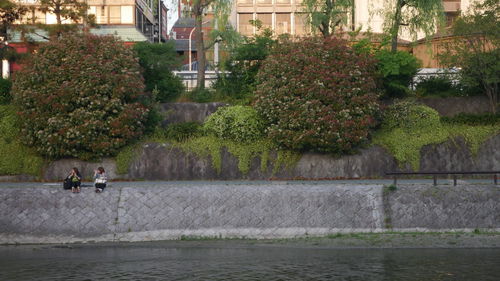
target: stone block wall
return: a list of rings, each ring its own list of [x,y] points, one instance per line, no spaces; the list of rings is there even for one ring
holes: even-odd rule
[[[186,236],[233,238],[286,238],[310,236],[322,236],[342,232],[423,231],[472,231],[476,228],[493,231],[500,231],[500,191],[498,186],[461,186],[399,185],[397,190],[391,191],[380,185],[341,185],[330,182],[295,183],[291,182],[239,183],[157,183],[139,184],[114,182],[103,193],[97,194],[90,188],[84,187],[82,193],[74,194],[59,187],[13,186],[3,185],[0,189],[0,244],[29,243],[50,243],[116,241],[146,241],[176,239]]]

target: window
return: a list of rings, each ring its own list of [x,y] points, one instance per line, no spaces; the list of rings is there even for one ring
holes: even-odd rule
[[[272,29],[272,14],[270,13],[263,13],[261,14],[257,14],[257,20],[259,20],[262,24],[261,30],[263,30],[267,28]]]
[[[90,6],[88,10],[89,15],[90,14],[95,15],[97,24],[106,24],[108,23],[107,18],[107,7],[105,6]]]
[[[289,4],[292,2],[289,0],[275,0],[276,2],[276,4]]]
[[[256,0],[256,3],[259,4],[272,4],[272,0]]]
[[[124,24],[133,24],[134,22],[134,11],[133,6],[121,6],[121,23]],[[166,18],[163,19],[166,20]]]
[[[237,3],[240,4],[253,4],[253,0],[237,0]]]
[[[33,21],[34,23],[38,23],[45,24],[46,20],[46,14],[43,12],[40,11],[36,9],[34,11],[34,16]]]
[[[276,28],[275,30],[278,35],[287,33],[291,33],[291,14],[287,13],[277,13],[276,16]]]
[[[253,29],[254,29],[253,25],[251,25],[250,21],[253,20],[253,14],[249,13],[245,13],[247,14],[238,14],[239,18],[239,22],[238,31],[243,35],[250,36],[248,35],[253,35]]]
[[[445,14],[446,24],[445,22],[445,27],[451,27],[457,18],[458,18],[459,14],[460,13],[454,12],[446,12]]]
[[[303,36],[308,34],[307,19],[307,14],[297,13],[294,14],[295,26],[295,35],[302,36]]]
[[[46,24],[55,24],[57,23],[57,19],[55,14],[48,12],[46,14]]]
[[[112,24],[120,24],[121,22],[121,7],[119,6],[110,6],[109,9],[109,23]]]

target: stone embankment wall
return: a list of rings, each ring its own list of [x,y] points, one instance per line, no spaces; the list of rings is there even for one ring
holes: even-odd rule
[[[211,114],[215,112],[218,108],[225,105],[224,103],[213,102],[211,103],[165,103],[160,105],[160,111],[164,119],[161,125],[166,125],[170,124],[186,122],[196,122],[203,123],[206,117]]]
[[[401,185],[394,192],[380,185],[341,185],[329,183],[298,183],[272,182],[261,184],[215,183],[168,184],[124,183],[113,182],[103,193],[97,194],[90,188],[84,188],[81,194],[74,194],[56,187],[3,186],[0,190],[0,244],[27,243],[61,243],[103,241],[145,241],[179,239],[183,236],[194,236],[228,238],[284,238],[327,235],[342,232],[422,231],[471,231],[475,229],[494,231],[500,230],[500,189],[496,186],[457,186]]]
[[[100,165],[105,167],[110,178],[116,179],[151,180],[227,180],[244,179],[259,180],[272,178],[279,179],[301,178],[312,179],[339,178],[358,178],[383,177],[387,171],[410,170],[409,168],[401,168],[393,157],[383,147],[375,146],[361,150],[358,154],[340,157],[318,154],[306,153],[289,169],[283,167],[273,174],[273,167],[271,162],[266,171],[261,171],[260,158],[256,157],[251,162],[250,172],[243,174],[238,169],[238,159],[227,151],[221,151],[222,167],[220,174],[213,168],[211,157],[199,157],[194,154],[185,152],[178,148],[173,148],[169,144],[151,143],[144,145],[130,165],[126,175],[120,175],[116,173],[116,166],[113,160],[105,160],[99,163],[90,163],[77,160],[62,160],[53,162],[45,169],[43,177],[46,180],[59,180],[64,178],[71,166],[79,167],[84,177],[91,177],[93,169]],[[500,135],[496,135],[483,143],[476,156],[472,154],[464,140],[460,138],[440,144],[426,146],[421,149],[420,171],[500,171]]]
[[[441,116],[446,116],[451,117],[461,113],[474,114],[478,114],[490,112],[490,107],[488,97],[480,95],[482,96],[460,97],[434,98],[420,98],[418,101],[438,111]]]

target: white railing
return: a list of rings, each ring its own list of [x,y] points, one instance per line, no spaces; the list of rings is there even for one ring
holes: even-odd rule
[[[196,87],[197,87],[197,71],[174,71],[173,73],[180,78],[188,90],[192,89]],[[213,83],[217,80],[218,74],[218,72],[211,70],[213,71],[205,71],[205,87],[211,87]]]

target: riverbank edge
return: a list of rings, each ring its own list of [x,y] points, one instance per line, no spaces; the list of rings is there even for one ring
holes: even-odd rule
[[[232,243],[241,246],[247,245],[256,246],[289,247],[314,247],[340,249],[361,248],[359,249],[408,248],[422,249],[433,248],[469,248],[474,249],[489,248],[500,249],[500,229],[493,230],[489,229],[483,230],[463,230],[434,231],[419,231],[397,230],[377,232],[352,232],[338,233],[320,236],[305,236],[289,238],[260,239],[245,237],[181,236],[176,239],[141,241],[100,241],[92,240],[68,242],[56,241],[52,243],[2,243],[0,247],[19,246],[32,246],[73,248],[81,247],[138,246],[147,246],[156,243],[164,243],[168,246],[179,247],[188,247],[192,246],[201,247],[207,246],[214,247],[230,247]]]
[[[280,235],[280,233],[297,233],[297,228],[277,229],[272,228],[267,231],[264,229],[254,229],[262,234],[256,235],[249,234],[245,235],[237,234],[243,232],[248,232],[250,229],[199,229],[190,231],[182,230],[164,230],[146,231],[116,234],[111,234],[95,237],[89,237],[61,236],[57,235],[51,236],[11,235],[3,235],[4,242],[0,242],[0,245],[27,245],[80,244],[119,243],[133,243],[167,241],[215,241],[238,240],[271,241],[295,241],[313,239],[326,239],[376,235],[383,236],[389,235],[416,236],[443,236],[470,235],[475,236],[486,235],[495,237],[494,247],[500,247],[500,228],[490,229],[438,229],[413,228],[405,229],[393,229],[389,231],[386,229],[353,229],[349,230],[341,229],[329,229],[332,231],[326,231],[326,229],[318,228],[310,229],[302,235]],[[205,235],[200,233],[214,232],[214,235]],[[492,247],[492,245],[484,245],[477,248]],[[274,237],[268,235],[271,231]]]

